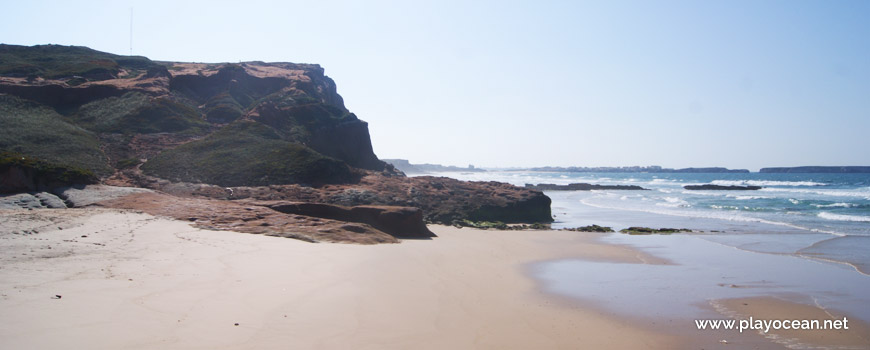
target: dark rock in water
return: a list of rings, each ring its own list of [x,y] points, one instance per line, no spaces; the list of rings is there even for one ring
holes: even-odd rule
[[[630,227],[626,229],[620,230],[621,233],[625,233],[631,235],[640,235],[663,234],[669,234],[683,232],[693,232],[693,230],[684,228],[680,229],[672,228],[662,228],[656,229],[645,227]]]
[[[454,222],[453,226],[458,228],[467,227],[486,230],[490,229],[499,230],[550,230],[551,228],[549,224],[536,223],[532,224],[508,224],[498,221],[481,221],[459,220]]]
[[[426,238],[436,236],[424,225],[422,212],[419,208],[407,207],[379,206],[366,206],[346,207],[337,205],[317,203],[282,202],[264,204],[269,208],[283,213],[309,216],[349,222],[365,223],[379,230],[397,237],[410,238]],[[350,231],[357,232],[353,229],[346,227],[342,227]]]
[[[688,185],[684,186],[684,189],[691,190],[758,190],[763,187],[757,186],[737,186],[735,185],[727,186],[708,184],[702,185]]]
[[[567,231],[588,232],[600,232],[604,233],[609,232],[614,232],[614,230],[610,227],[606,227],[593,224],[593,225],[578,227],[574,228],[570,228],[562,229]]]
[[[533,189],[542,191],[549,190],[551,191],[556,190],[579,191],[604,190],[649,190],[639,186],[633,185],[603,185],[583,183],[573,183],[568,185],[544,184],[539,184],[535,185],[531,184],[525,184],[525,188]]]

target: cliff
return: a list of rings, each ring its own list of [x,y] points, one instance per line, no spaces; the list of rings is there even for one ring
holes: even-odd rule
[[[334,83],[317,64],[248,62],[239,64],[212,64],[155,62],[143,57],[128,57],[99,52],[87,48],[49,45],[31,47],[0,45],[0,121],[9,127],[1,131],[0,149],[11,150],[61,165],[83,168],[104,177],[123,167],[144,163],[142,170],[153,175],[180,181],[203,182],[226,185],[255,184],[259,185],[314,182],[337,183],[353,181],[359,177],[353,169],[383,171],[388,166],[377,159],[372,149],[367,124],[346,109]],[[69,146],[78,148],[73,157],[62,156],[59,150]],[[143,136],[159,139],[142,148]],[[54,136],[45,128],[50,122],[56,131]],[[236,174],[223,174],[228,169],[236,169]]]
[[[250,199],[273,200],[272,190],[294,188],[323,194],[315,196],[278,196],[285,200],[348,206],[373,205],[407,206],[422,209],[421,216],[432,222],[449,222],[459,219],[483,219],[498,218],[502,221],[549,221],[549,198],[514,186],[432,180],[440,189],[423,193],[403,193],[420,181],[408,179],[393,167],[375,157],[367,124],[346,108],[334,82],[319,65],[280,62],[206,63],[157,62],[144,57],[115,55],[77,46],[44,45],[31,47],[0,44],[0,152],[17,155],[0,168],[3,192],[44,190],[52,186],[99,182],[114,185],[147,187],[177,194],[236,200],[242,197],[225,196],[227,186],[258,194]],[[377,195],[359,197],[333,196],[326,189],[331,185]],[[396,213],[414,214],[410,209],[385,210],[391,218]],[[15,161],[20,156],[27,164]]]

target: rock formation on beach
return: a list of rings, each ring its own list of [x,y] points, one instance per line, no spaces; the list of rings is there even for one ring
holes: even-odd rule
[[[0,193],[50,192],[53,187],[98,183],[155,189],[170,194],[159,198],[198,207],[204,204],[177,197],[184,196],[216,201],[287,201],[349,207],[350,211],[385,211],[375,217],[414,217],[420,222],[450,223],[457,220],[497,220],[505,222],[550,222],[550,200],[540,192],[499,183],[467,182],[441,178],[409,178],[374,155],[367,124],[347,109],[333,82],[317,64],[248,62],[208,64],[152,61],[145,57],[113,55],[83,47],[51,45],[32,46],[0,45],[0,153]],[[333,220],[380,228],[393,227],[378,220],[354,223],[355,216],[339,216]],[[360,209],[350,208],[375,205],[382,209]],[[419,213],[409,208],[381,208],[387,206],[419,208]],[[348,226],[347,234],[361,230]],[[426,235],[421,229],[410,235]],[[114,202],[121,207],[136,205]]]

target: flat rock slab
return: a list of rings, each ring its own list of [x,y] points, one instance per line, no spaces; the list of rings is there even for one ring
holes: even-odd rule
[[[126,196],[131,194],[144,193],[153,193],[154,191],[147,189],[141,188],[100,185],[87,185],[85,186],[74,186],[58,188],[54,189],[53,192],[66,199],[67,203],[71,204],[72,207],[81,207],[97,203],[102,201],[114,199]]]
[[[0,196],[0,209],[35,209],[58,208],[67,208],[66,204],[62,199],[55,195],[47,192],[35,192],[33,193],[22,193]]]
[[[351,207],[322,203],[280,202],[251,203],[253,204],[262,205],[282,213],[302,215],[335,220],[367,224],[377,229],[396,237],[409,238],[429,238],[435,236],[427,227],[423,220],[423,214],[421,209],[413,207],[397,206],[357,206]]]

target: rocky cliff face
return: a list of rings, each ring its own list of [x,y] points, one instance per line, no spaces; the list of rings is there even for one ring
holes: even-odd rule
[[[220,204],[222,200],[284,200],[352,207],[369,205],[409,207],[399,208],[364,207],[337,219],[357,220],[399,236],[409,223],[430,222],[449,223],[456,220],[495,220],[507,222],[550,222],[549,199],[541,193],[498,183],[469,183],[443,178],[408,178],[374,156],[367,124],[347,109],[333,82],[317,64],[271,63],[258,62],[206,64],[152,61],[144,57],[118,56],[81,47],[50,45],[29,47],[0,44],[0,151],[40,162],[39,171],[13,164],[0,169],[3,191],[30,191],[53,184],[66,185],[79,182],[94,182],[159,189],[170,193],[214,198],[219,201],[179,201],[177,208],[188,207],[204,216],[209,205],[225,205],[228,213],[237,211],[240,204]],[[339,237],[373,229],[344,229],[338,225]],[[233,222],[211,217],[210,222],[222,222],[231,228]],[[414,235],[426,235],[425,227],[415,227]]]
[[[117,56],[84,48],[52,45],[29,47],[0,44],[0,93],[11,97],[0,100],[0,105],[21,104],[16,99],[36,104],[57,120],[102,141],[96,146],[105,155],[103,167],[83,163],[75,157],[63,160],[67,165],[86,168],[104,177],[121,165],[128,166],[157,159],[157,163],[144,169],[157,176],[195,182],[220,176],[213,171],[222,166],[243,167],[254,173],[243,181],[260,184],[304,183],[310,180],[305,177],[280,177],[272,174],[282,171],[301,171],[312,162],[346,164],[354,168],[377,171],[385,170],[386,164],[378,160],[372,149],[367,125],[346,109],[334,83],[319,65],[306,64],[250,62],[235,64],[211,64],[154,62],[142,57]],[[142,134],[162,134],[164,139],[184,139],[187,148],[199,150],[199,166],[179,174],[174,167],[190,161],[189,151],[175,149],[180,143],[171,144],[156,155],[137,152],[133,139]],[[216,141],[215,134],[226,128],[258,129],[237,151],[243,151],[228,164],[211,164],[218,161],[227,161],[220,149],[206,150],[196,145]],[[53,139],[44,137],[44,130],[34,125],[29,129],[17,129],[18,139],[29,139],[30,143],[0,141],[0,148],[60,162],[55,152],[40,150]],[[271,149],[289,149],[296,151],[296,157],[273,157]],[[324,179],[326,183],[345,182],[354,177],[339,169],[336,179]],[[17,124],[15,112],[0,114],[3,124]],[[269,159],[273,164],[251,164],[257,159]]]

